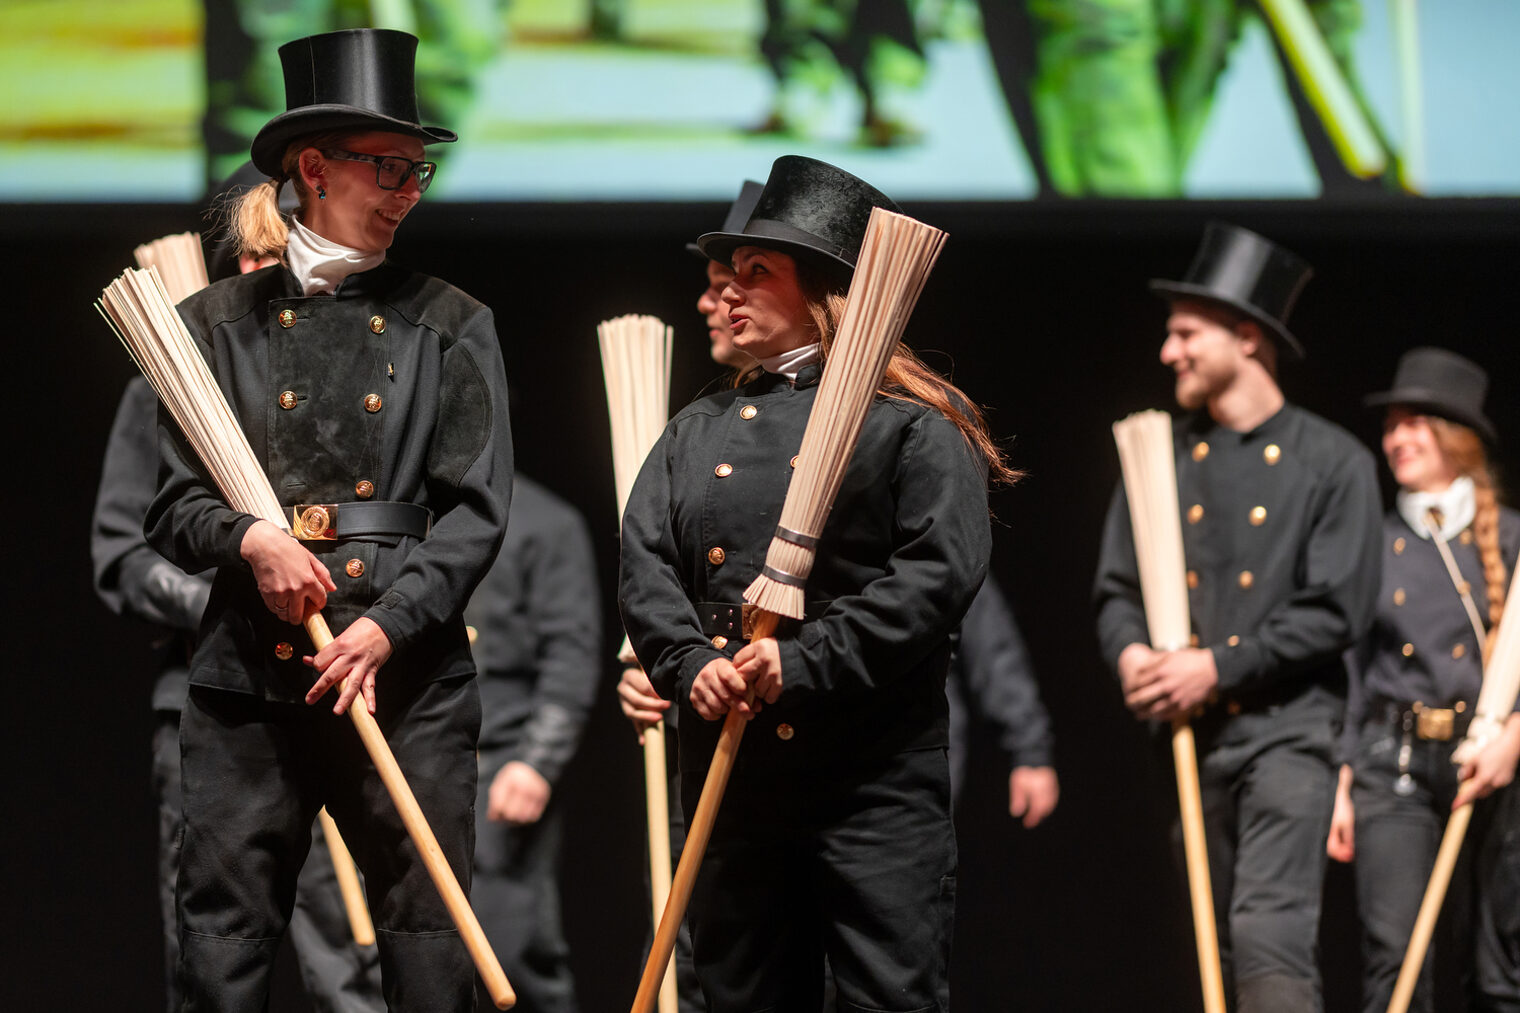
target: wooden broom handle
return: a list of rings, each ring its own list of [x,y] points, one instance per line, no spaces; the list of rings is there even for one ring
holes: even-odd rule
[[[516,996],[484,933],[390,749],[361,695],[355,699],[347,711],[367,751],[463,940],[495,1006],[505,1011],[515,1004]],[[305,621],[305,628],[319,651],[331,643],[333,638],[323,617],[318,613]]]
[[[1446,827],[1388,1008],[1388,1013],[1407,1013],[1455,866],[1472,816],[1473,804],[1467,803],[1452,813]]]
[[[688,825],[686,838],[665,908],[630,1013],[651,1013],[673,949],[716,818],[748,720],[734,708],[727,714],[696,810]],[[761,610],[755,612],[750,641],[774,635],[780,619],[777,614]]]
[[[1201,801],[1201,793],[1194,736],[1187,718],[1178,718],[1173,721],[1172,742],[1187,871],[1205,1013],[1225,1013],[1226,1008]]]
[[[336,823],[324,807],[319,812],[319,818],[355,943],[360,946],[374,946],[376,941],[373,925],[353,859],[342,838]]]
[[[652,925],[657,928],[670,893],[672,881],[667,763],[666,758],[665,723],[661,721],[645,729],[643,746],[645,769],[651,893]],[[677,1013],[678,1001],[673,960],[669,960],[666,967],[659,992],[658,1013]]]

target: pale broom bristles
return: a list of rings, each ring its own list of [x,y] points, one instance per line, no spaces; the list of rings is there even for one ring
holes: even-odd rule
[[[200,233],[182,233],[166,236],[137,247],[134,252],[139,267],[146,269],[156,267],[169,300],[175,304],[208,286],[209,282]]]
[[[170,412],[232,508],[268,520],[285,530],[290,529],[277,499],[238,422],[200,352],[171,301],[156,268],[126,271],[104,291],[96,305]]]
[[[1144,609],[1152,648],[1163,651],[1182,649],[1190,643],[1190,615],[1176,478],[1171,418],[1167,412],[1153,410],[1135,413],[1113,425],[1131,520]]]
[[[780,526],[814,540],[821,534],[856,445],[865,418],[892,355],[946,239],[946,233],[908,217],[877,208],[872,211],[842,317],[802,441],[797,463],[780,516]],[[804,614],[804,589],[762,573],[745,591],[745,600],[779,615],[801,620]],[[765,566],[804,582],[812,570],[817,550],[778,535],[769,543]]]
[[[602,322],[597,328],[605,381],[612,438],[614,474],[620,520],[635,480],[647,454],[661,435],[668,419],[672,330],[654,316],[626,315]]]

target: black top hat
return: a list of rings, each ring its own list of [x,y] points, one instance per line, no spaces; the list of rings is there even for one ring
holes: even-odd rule
[[[735,233],[741,231],[755,207],[763,189],[763,184],[752,180],[745,180],[737,197],[730,207],[723,222],[722,231],[726,233]],[[688,251],[705,262],[711,259],[696,242],[690,242],[685,245]]]
[[[1497,443],[1497,431],[1482,410],[1489,383],[1486,371],[1467,358],[1445,349],[1420,346],[1400,356],[1391,390],[1370,394],[1363,401],[1369,407],[1403,405],[1471,428],[1490,444]]]
[[[1286,321],[1301,290],[1314,273],[1306,261],[1252,231],[1216,220],[1207,224],[1202,243],[1183,281],[1152,279],[1150,288],[1170,299],[1197,298],[1212,301],[1240,311],[1267,328],[1276,337],[1282,340],[1301,360],[1306,354],[1303,346],[1286,328]]]
[[[415,52],[419,40],[408,33],[384,29],[357,29],[310,36],[280,46],[288,111],[274,117],[257,134],[251,148],[252,163],[269,177],[279,178],[285,149],[293,139],[306,134],[347,129],[388,131],[416,137],[428,143],[457,141],[454,131],[420,125],[415,92]]]
[[[833,273],[848,276],[855,267],[872,209],[878,207],[900,213],[900,209],[890,198],[852,174],[827,163],[803,156],[790,155],[777,158],[755,207],[742,228],[704,234],[696,243],[708,258],[730,263],[734,249],[748,244],[772,248],[810,261]]]

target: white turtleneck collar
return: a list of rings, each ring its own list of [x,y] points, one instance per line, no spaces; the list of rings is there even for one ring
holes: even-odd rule
[[[791,382],[795,383],[798,373],[806,366],[819,361],[821,354],[821,343],[816,342],[811,344],[783,352],[776,355],[758,360],[763,369],[769,372],[783,375]]]
[[[1455,537],[1472,523],[1475,516],[1475,491],[1472,479],[1465,475],[1455,479],[1445,490],[1436,493],[1399,490],[1396,496],[1396,506],[1401,516],[1415,533],[1426,540],[1431,537],[1424,521],[1425,514],[1433,508],[1439,511],[1441,518],[1440,530],[1443,538],[1449,540]]]
[[[363,251],[339,245],[315,233],[293,216],[290,220],[289,238],[286,253],[288,265],[307,296],[333,292],[345,277],[378,267],[385,259],[385,251]]]

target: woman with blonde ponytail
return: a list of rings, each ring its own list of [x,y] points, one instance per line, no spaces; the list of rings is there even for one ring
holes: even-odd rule
[[[1468,840],[1468,875],[1454,882],[1447,906],[1471,916],[1451,919],[1457,953],[1472,955],[1472,965],[1463,969],[1469,1010],[1520,1010],[1520,788],[1513,784],[1520,755],[1520,714],[1510,716],[1502,732],[1459,769],[1451,756],[1467,729],[1481,687],[1483,657],[1503,612],[1520,548],[1520,513],[1500,505],[1488,454],[1497,434],[1482,410],[1487,374],[1467,359],[1442,349],[1418,348],[1402,356],[1391,390],[1370,396],[1367,404],[1385,408],[1382,449],[1398,488],[1395,506],[1385,517],[1382,591],[1374,627],[1354,651],[1346,726],[1341,745],[1341,776],[1327,849],[1331,858],[1355,865],[1358,904],[1364,931],[1363,1010],[1386,1010],[1450,810],[1479,798]],[[1434,1008],[1433,958],[1428,957],[1410,1010],[1428,1013]]]
[[[234,243],[243,260],[272,259],[271,265],[214,283],[178,306],[293,525],[294,532],[230,508],[172,422],[160,425],[161,483],[143,525],[151,546],[188,573],[218,567],[193,657],[180,729],[183,829],[178,887],[179,975],[185,1009],[265,1008],[274,958],[287,927],[313,820],[324,805],[354,852],[377,931],[384,997],[389,1010],[474,1011],[472,960],[344,711],[352,705],[374,713],[448,860],[460,876],[469,869],[473,844],[480,700],[462,611],[503,541],[512,476],[505,375],[491,311],[458,289],[387,258],[394,235],[433,179],[425,144],[456,139],[451,131],[418,123],[414,82],[416,37],[397,31],[359,30],[312,36],[280,47],[288,108],[258,131],[250,159],[268,181],[247,190],[228,212]],[[337,637],[319,652],[301,625],[320,610]],[[277,199],[291,185],[299,207],[287,221]]]

